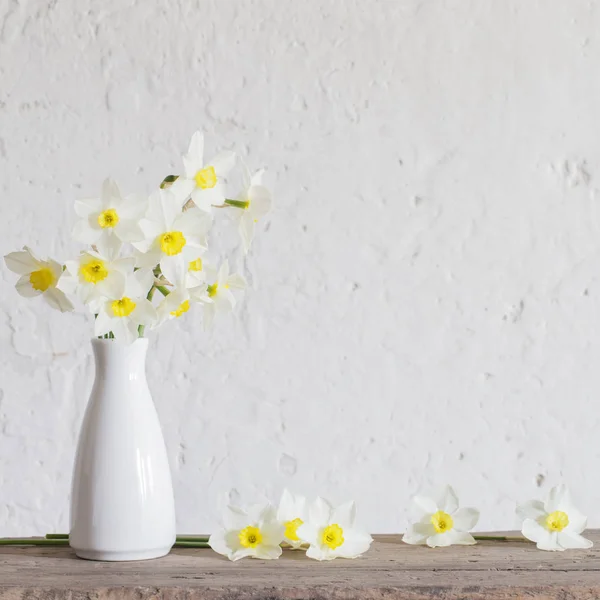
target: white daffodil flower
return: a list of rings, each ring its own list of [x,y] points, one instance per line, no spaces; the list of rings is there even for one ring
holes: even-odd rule
[[[138,221],[143,217],[147,207],[146,198],[135,195],[131,195],[123,198],[115,182],[107,178],[103,183],[99,198],[75,201],[75,212],[81,218],[74,227],[73,238],[85,244],[103,246],[120,246],[119,242],[129,242],[142,240],[143,236]]]
[[[356,558],[368,550],[372,541],[372,537],[354,526],[356,511],[354,502],[349,502],[334,508],[325,500],[319,497],[310,507],[308,511],[308,520],[297,528],[296,534],[298,538],[309,544],[306,556],[321,561],[339,558]]]
[[[133,246],[140,252],[137,257],[137,266],[142,267],[153,268],[159,263],[163,273],[172,273],[177,270],[179,280],[188,268],[190,262],[195,260],[206,250],[206,233],[210,225],[210,219],[200,211],[193,208],[183,212],[175,194],[170,189],[158,190],[150,196],[149,207],[145,218],[141,219],[140,226],[144,235],[144,240],[140,242],[133,242]]]
[[[517,507],[517,514],[522,521],[522,534],[528,539],[536,543],[538,549],[550,551],[562,551],[566,549],[585,549],[593,546],[593,542],[585,538],[581,534],[587,526],[587,518],[578,511],[573,505],[569,491],[563,484],[552,488],[549,493],[545,502],[533,500]]]
[[[231,289],[243,290],[246,286],[246,282],[243,276],[238,274],[230,274],[228,261],[226,260],[222,264],[218,271],[211,267],[206,267],[207,294],[211,302],[204,305],[204,311],[203,315],[204,325],[204,330],[211,329],[216,313],[227,313],[232,311],[235,306],[236,301]]]
[[[468,533],[476,524],[479,518],[479,511],[473,508],[459,508],[458,499],[452,487],[446,485],[435,497],[415,496],[413,502],[417,510],[419,517],[417,522],[411,524],[403,537],[404,542],[410,544],[426,544],[431,547],[448,546],[455,544],[464,545],[476,544],[476,540]]]
[[[263,181],[264,169],[258,170],[252,177],[245,164],[243,167],[244,189],[237,199],[233,200],[227,200],[226,203],[235,209],[234,217],[238,222],[238,228],[246,254],[249,251],[254,235],[256,223],[261,219],[270,211],[272,202],[272,195],[268,188],[264,186]]]
[[[235,164],[235,153],[230,151],[222,152],[211,160],[204,163],[204,135],[198,131],[192,137],[188,152],[183,158],[184,168],[184,174],[179,177],[170,188],[177,191],[185,199],[190,196],[195,205],[200,209],[210,213],[213,205],[219,205],[223,203],[225,198],[224,191],[224,179]]]
[[[227,557],[233,561],[246,557],[261,559],[276,559],[283,553],[280,545],[283,540],[284,527],[277,521],[274,508],[268,504],[251,506],[246,510],[231,506],[226,507],[221,528],[210,536],[208,543],[214,551]]]
[[[72,311],[74,307],[62,291],[56,288],[63,271],[61,265],[52,259],[44,261],[36,257],[29,247],[24,246],[23,250],[7,254],[4,258],[8,269],[21,276],[16,284],[17,292],[24,297],[32,297],[41,295],[50,306],[62,312]]]
[[[78,260],[66,261],[66,269],[62,274],[57,287],[68,294],[75,294],[84,304],[88,304],[93,312],[96,312],[96,303],[103,298],[119,297],[123,295],[127,275],[133,271],[135,261],[134,257],[115,259],[111,259],[108,255],[93,251],[81,252]]]
[[[175,286],[168,295],[164,297],[157,308],[157,312],[158,318],[155,325],[157,327],[168,320],[181,317],[190,310],[191,304],[200,302],[207,303],[213,303],[209,297],[206,284],[202,276],[195,273],[203,273],[202,263],[202,259],[199,258],[190,262],[187,271],[181,273],[174,265],[167,263],[167,271],[162,274]]]
[[[112,331],[116,340],[129,344],[138,338],[138,325],[152,326],[156,319],[156,311],[151,302],[147,299],[147,295],[154,282],[154,275],[150,269],[140,269],[127,276],[123,292],[119,294],[111,294],[98,303],[98,313],[95,323],[95,336],[102,336]]]
[[[284,527],[284,541],[294,549],[301,548],[303,541],[298,537],[297,530],[303,524],[307,518],[306,511],[306,501],[305,497],[299,496],[295,496],[286,489],[285,489],[282,494],[277,513],[277,519]]]

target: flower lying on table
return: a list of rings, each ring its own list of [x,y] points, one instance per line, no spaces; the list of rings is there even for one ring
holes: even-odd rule
[[[587,523],[587,518],[574,507],[567,486],[561,485],[552,488],[548,494],[546,501],[532,500],[517,507],[517,514],[522,520],[522,534],[528,539],[536,543],[538,549],[550,551],[562,551],[566,549],[585,549],[593,546],[593,542],[585,538],[580,534],[585,530]]]
[[[269,559],[277,559],[281,554],[281,545],[284,541],[295,549],[307,547],[306,555],[317,560],[331,560],[335,558],[356,558],[368,550],[372,541],[371,536],[356,528],[355,523],[356,510],[353,501],[334,508],[324,499],[318,497],[306,512],[304,498],[295,496],[285,489],[277,513],[270,504],[252,506],[247,509],[229,506],[225,508],[220,529],[209,537],[209,545],[218,553],[226,556],[233,561],[246,557]]]
[[[468,531],[475,526],[479,518],[479,511],[473,508],[459,508],[458,499],[452,487],[446,486],[433,497],[421,496],[414,496],[413,502],[417,509],[418,515],[418,520],[410,525],[402,540],[408,544],[425,544],[431,547],[448,546],[455,544],[464,545],[471,545],[477,542]]]

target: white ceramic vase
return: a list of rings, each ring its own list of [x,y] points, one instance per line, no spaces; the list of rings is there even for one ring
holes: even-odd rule
[[[70,544],[79,557],[92,560],[121,561],[150,559],[166,555],[175,542],[175,515],[171,476],[164,442],[157,414],[146,381],[145,362],[149,340],[141,338],[128,346],[114,340],[92,339],[96,370],[95,380],[81,429],[74,468],[72,487]]]

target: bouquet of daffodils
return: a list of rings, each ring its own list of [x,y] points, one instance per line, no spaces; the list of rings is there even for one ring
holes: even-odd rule
[[[256,224],[270,210],[272,195],[263,183],[263,169],[252,175],[244,163],[240,161],[242,190],[228,198],[228,178],[237,161],[234,152],[222,152],[210,161],[204,162],[204,137],[199,131],[193,135],[187,154],[183,156],[183,174],[167,176],[158,189],[149,196],[135,194],[123,197],[114,181],[105,180],[99,198],[77,201],[74,206],[78,218],[72,237],[89,246],[77,258],[62,265],[51,259],[41,260],[27,247],[4,256],[7,267],[20,276],[15,289],[24,297],[42,296],[50,306],[64,313],[74,308],[69,296],[76,297],[88,307],[95,316],[95,335],[102,338],[114,338],[128,344],[142,336],[146,327],[154,328],[171,319],[179,318],[197,304],[202,307],[204,328],[210,328],[216,313],[232,311],[236,300],[233,292],[246,287],[243,275],[231,273],[226,258],[219,266],[206,264],[207,236],[213,224],[213,209],[227,209],[236,220],[245,253],[250,249]]]

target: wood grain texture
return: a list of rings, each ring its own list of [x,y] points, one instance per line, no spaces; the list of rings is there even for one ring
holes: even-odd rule
[[[306,598],[318,600],[359,598],[376,600],[391,598],[418,600],[433,598],[445,600],[462,598],[489,599],[533,598],[537,599],[600,598],[600,531],[588,533],[597,545],[589,550],[548,553],[536,550],[533,544],[518,542],[481,542],[476,546],[433,549],[404,545],[398,535],[377,536],[371,550],[359,559],[320,563],[307,559],[302,552],[286,551],[278,561],[243,560],[233,564],[208,549],[176,549],[167,557],[153,561],[121,563],[103,563],[78,560],[69,548],[33,547],[0,547],[0,600],[14,600],[28,598],[53,599],[175,599],[230,600],[259,599],[282,600]]]

